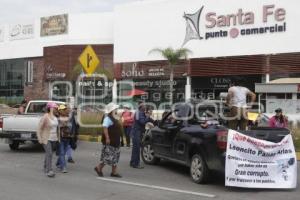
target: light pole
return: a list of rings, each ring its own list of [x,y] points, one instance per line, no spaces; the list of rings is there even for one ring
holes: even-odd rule
[[[188,102],[191,98],[191,78],[188,74],[187,76],[187,73],[183,73],[185,74],[182,74],[182,76],[186,77],[185,93],[185,101]]]

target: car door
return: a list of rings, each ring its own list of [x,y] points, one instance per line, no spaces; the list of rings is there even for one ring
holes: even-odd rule
[[[167,123],[163,123],[159,125],[161,126],[156,127],[153,129],[152,130],[152,138],[153,146],[155,153],[164,156],[169,157],[173,157],[173,146],[174,140],[176,136],[177,132],[177,128],[171,124]]]
[[[180,129],[177,133],[175,139],[174,137],[173,150],[174,158],[181,161],[186,161],[186,160],[188,157],[188,149],[189,141],[191,140],[191,136],[184,131],[184,129]]]

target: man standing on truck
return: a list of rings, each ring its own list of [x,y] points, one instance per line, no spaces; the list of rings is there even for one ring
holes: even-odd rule
[[[237,130],[238,128],[241,130],[246,130],[247,124],[248,124],[247,109],[252,106],[256,99],[256,95],[251,91],[247,88],[242,86],[242,80],[238,78],[235,78],[232,82],[227,94],[226,103],[229,107],[230,108],[230,112],[228,117],[230,117],[228,124],[229,128],[232,129]],[[251,103],[247,104],[247,99],[248,95],[250,98],[250,102]]]

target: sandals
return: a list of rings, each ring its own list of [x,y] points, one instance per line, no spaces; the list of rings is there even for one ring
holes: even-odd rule
[[[99,177],[103,177],[103,173],[101,171],[100,172],[96,166],[94,169]]]
[[[122,178],[122,176],[121,175],[117,173],[115,174],[111,173],[111,175],[109,176],[117,178]]]

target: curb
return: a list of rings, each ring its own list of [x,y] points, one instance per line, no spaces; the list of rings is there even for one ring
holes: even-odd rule
[[[79,135],[78,139],[82,141],[95,142],[100,142],[101,140],[101,136],[97,136],[85,135]]]

